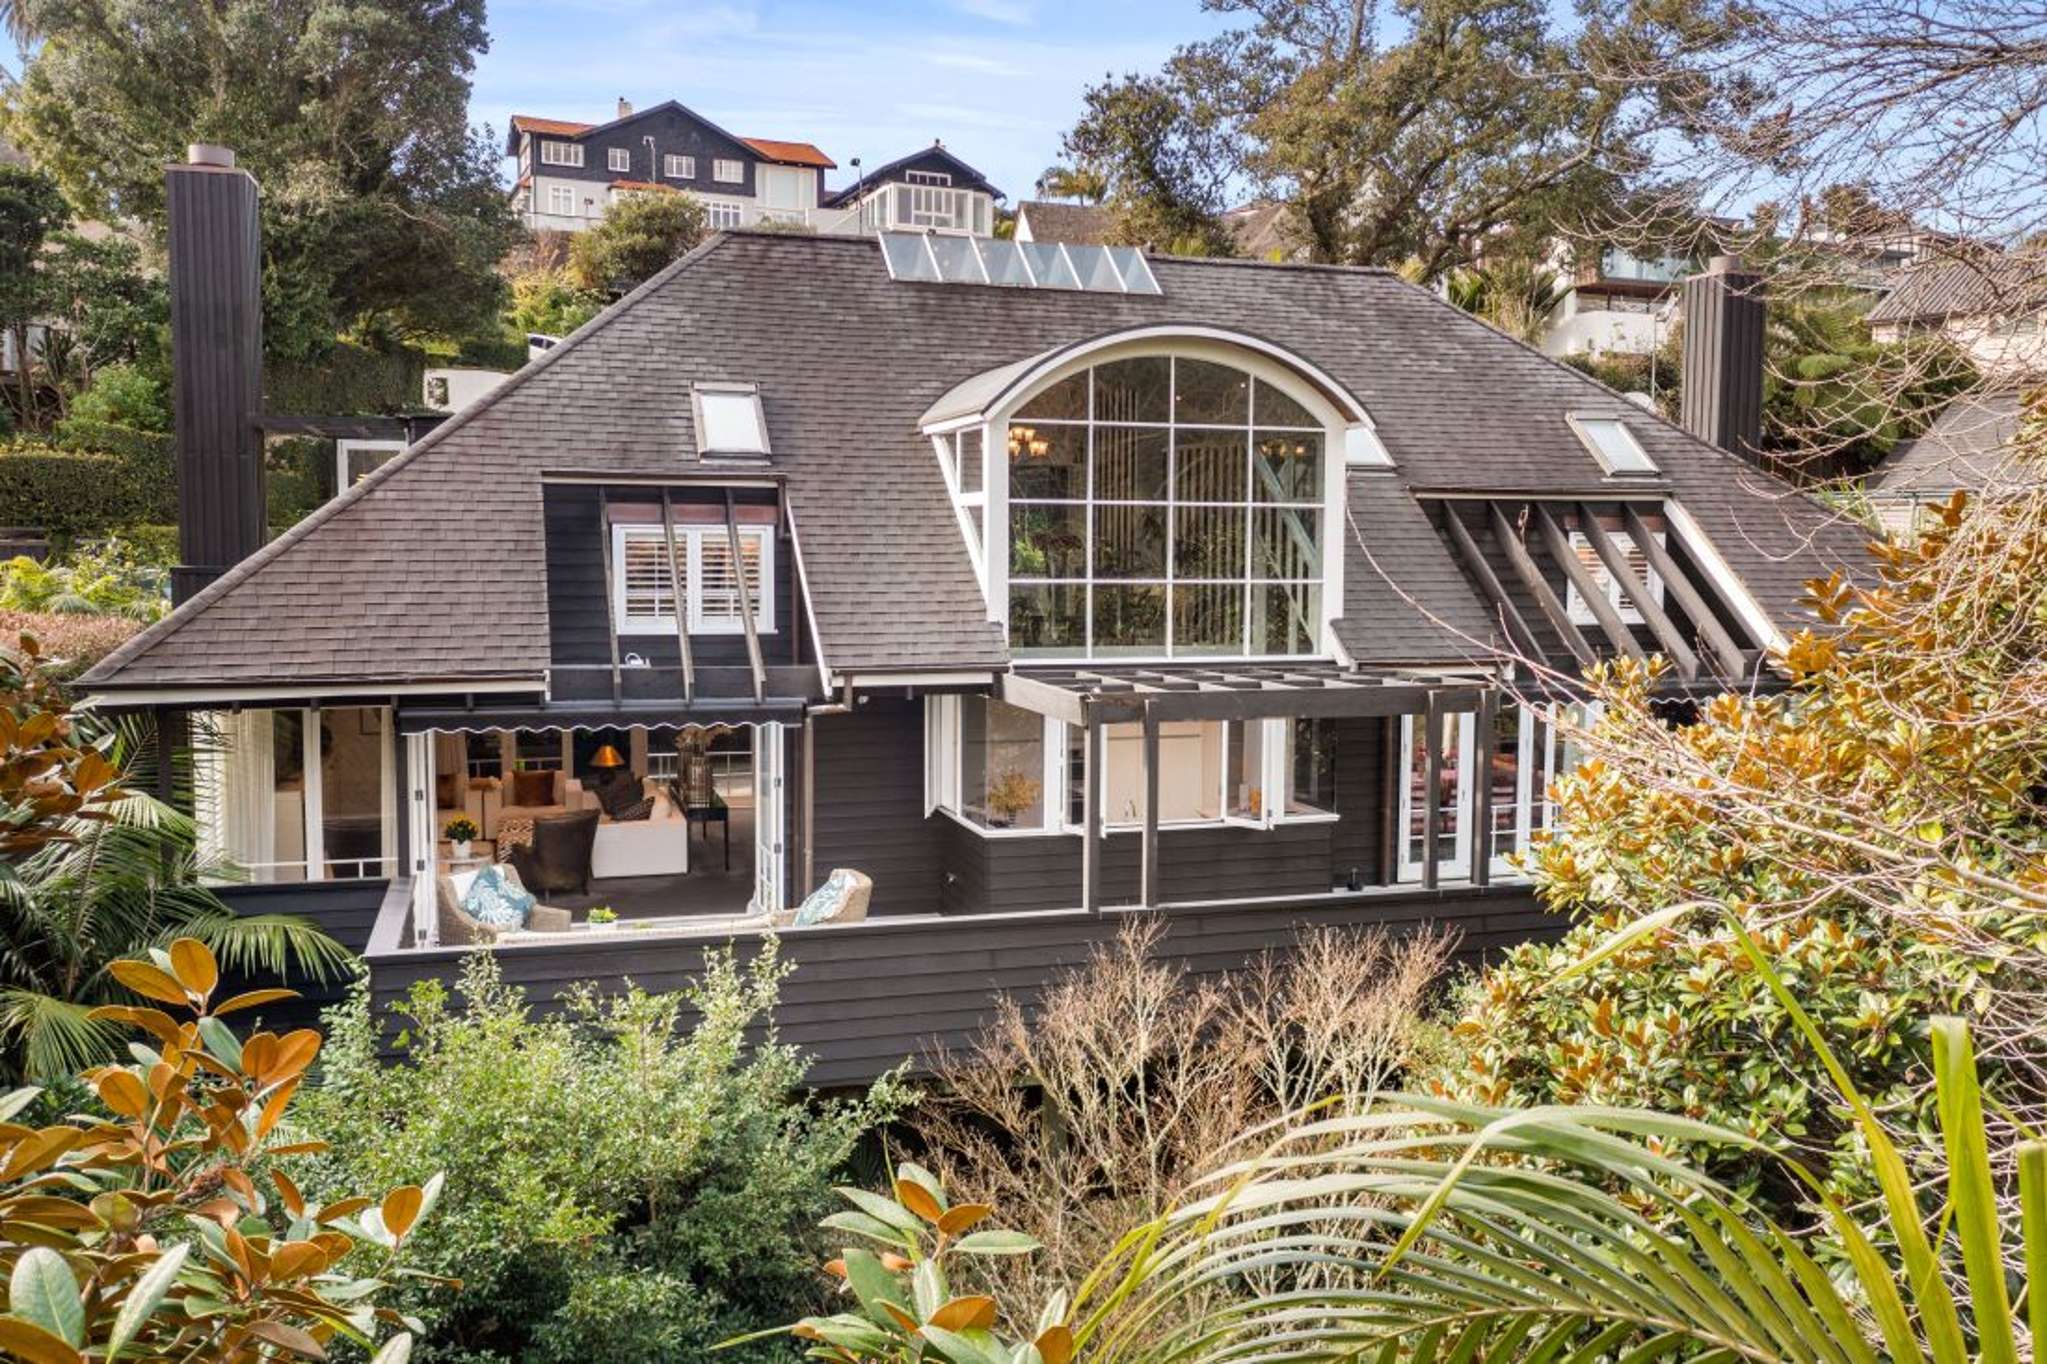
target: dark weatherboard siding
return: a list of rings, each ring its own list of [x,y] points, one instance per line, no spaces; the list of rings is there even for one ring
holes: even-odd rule
[[[858,1084],[907,1061],[919,1066],[937,1045],[959,1047],[988,1018],[998,997],[1006,993],[1028,1003],[1047,982],[1082,963],[1132,917],[1117,910],[1092,918],[1076,910],[1032,914],[884,920],[792,932],[781,938],[780,952],[797,967],[784,983],[774,1020],[779,1039],[815,1056],[811,1082],[824,1086]],[[1526,887],[1498,887],[1483,891],[1379,891],[1309,903],[1166,910],[1165,956],[1200,976],[1238,968],[1265,950],[1285,947],[1300,929],[1314,926],[1416,928],[1436,923],[1459,931],[1464,953],[1473,957],[1558,931],[1561,922],[1538,908]],[[576,981],[614,982],[626,976],[650,991],[676,990],[700,972],[704,952],[723,943],[713,938],[634,941],[623,934],[586,948],[555,945],[500,949],[497,957],[506,982],[524,988],[535,1005],[550,1006]],[[373,955],[374,994],[381,1015],[418,980],[446,977],[459,968],[459,949]],[[743,957],[761,950],[759,934],[733,941]]]
[[[819,883],[837,866],[861,870],[874,880],[870,916],[928,914],[940,911],[945,862],[946,818],[924,815],[923,701],[876,698],[860,702],[851,714],[813,717],[810,728],[816,745],[813,866]]]
[[[391,883],[382,879],[219,887],[217,894],[240,916],[287,914],[310,920],[349,951],[360,956],[366,952],[374,923]],[[261,1010],[260,1023],[272,1029],[305,1026],[317,1022],[317,1013],[342,999],[350,983],[348,979],[314,983],[295,973],[282,981],[260,972],[248,977],[230,973],[220,993],[223,998],[242,989],[282,985],[300,991],[300,999]]]

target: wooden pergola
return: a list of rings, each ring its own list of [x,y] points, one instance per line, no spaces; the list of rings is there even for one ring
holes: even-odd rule
[[[1300,663],[1119,667],[1074,665],[1013,670],[1000,676],[1003,701],[1076,727],[1085,734],[1082,899],[1086,912],[1100,913],[1103,784],[1100,737],[1104,724],[1135,723],[1140,725],[1145,782],[1139,901],[1146,907],[1159,906],[1159,726],[1170,722],[1352,717],[1369,718],[1420,716],[1429,792],[1439,789],[1444,763],[1445,716],[1455,713],[1474,713],[1481,733],[1490,733],[1498,701],[1498,689],[1482,675],[1444,677],[1399,670],[1374,672],[1344,668],[1332,663],[1307,661]],[[1423,886],[1436,886],[1441,813],[1437,800],[1425,801]],[[1483,839],[1472,839],[1472,882],[1483,887],[1491,876]],[[1474,790],[1479,828],[1490,826],[1490,783],[1480,780]]]

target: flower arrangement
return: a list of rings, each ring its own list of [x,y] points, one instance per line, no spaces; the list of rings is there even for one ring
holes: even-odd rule
[[[476,824],[466,816],[458,816],[448,821],[443,830],[443,836],[452,844],[466,844],[479,836],[479,830]]]
[[[615,924],[618,920],[617,912],[607,905],[593,908],[588,912],[587,921],[590,925],[601,927]]]
[[[990,784],[986,798],[986,804],[991,813],[1007,822],[1035,805],[1041,792],[1041,783],[1031,778],[1021,771],[1013,769],[1002,773]]]

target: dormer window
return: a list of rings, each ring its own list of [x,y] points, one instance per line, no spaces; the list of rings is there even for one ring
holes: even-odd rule
[[[1624,420],[1617,417],[1573,413],[1566,417],[1573,431],[1609,475],[1654,475],[1660,472]]]
[[[765,457],[770,453],[762,408],[757,386],[752,384],[697,384],[693,391],[699,457],[730,456]]]

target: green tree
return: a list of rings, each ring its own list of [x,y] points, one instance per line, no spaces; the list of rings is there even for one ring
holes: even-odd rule
[[[1035,184],[1036,193],[1042,198],[1076,200],[1089,204],[1100,204],[1109,192],[1107,178],[1100,170],[1084,165],[1055,164],[1049,167],[1040,175]]]
[[[1650,696],[1654,671],[1631,663],[1593,675],[1603,714],[1576,736],[1589,760],[1555,785],[1557,832],[1537,846],[1530,867],[1545,902],[1577,920],[1560,943],[1519,947],[1464,991],[1434,1083],[1449,1097],[1493,1105],[1591,1104],[1659,1108],[1727,1127],[1855,1195],[1870,1192],[1868,1157],[1785,1000],[1751,967],[1743,936],[1760,942],[1818,1036],[1896,1130],[1909,1158],[1924,1159],[1933,1117],[1930,1015],[1964,1014],[1986,1042],[1990,1083],[2003,1111],[2036,1124],[2047,1103],[2036,1065],[2042,984],[2047,982],[2047,822],[2038,797],[2047,774],[2047,715],[2034,698],[2035,663],[2047,642],[2047,496],[2035,493],[1965,511],[1960,497],[1918,542],[1876,545],[1876,568],[1856,586],[1839,577],[1813,585],[1813,606],[1828,630],[1800,632],[1782,655],[1789,695],[1718,696],[1690,724],[1669,725]],[[1710,1168],[1785,1212],[1806,1196],[1782,1162],[1735,1150]],[[1597,946],[1631,930],[1621,945],[1595,957]]]
[[[506,313],[506,320],[513,332],[566,336],[596,315],[603,307],[602,294],[575,286],[565,268],[541,266],[513,276],[510,282],[511,304]]]
[[[707,220],[702,204],[691,195],[666,191],[629,194],[618,199],[598,224],[574,237],[569,248],[568,278],[582,290],[619,295],[629,291],[696,246],[706,234]]]
[[[30,363],[29,324],[41,314],[44,299],[38,262],[48,238],[66,222],[67,214],[57,184],[49,177],[28,167],[0,165],[0,327],[12,340],[14,352],[23,362],[17,364],[16,410],[23,425],[34,425],[36,414],[35,390]]]
[[[501,291],[493,267],[517,233],[497,180],[495,148],[466,122],[471,72],[485,46],[484,0],[281,0],[15,0],[39,39],[19,84],[0,102],[0,129],[53,174],[76,211],[110,221],[133,219],[161,234],[164,224],[164,168],[192,141],[228,144],[264,186],[269,343],[276,355],[315,355],[340,329],[378,318],[408,334],[458,334],[495,324]]]
[[[1653,108],[1625,83],[1600,80],[1601,55],[1628,38],[1603,21],[1568,31],[1542,0],[1397,0],[1383,9],[1378,0],[1213,0],[1204,7],[1243,16],[1243,23],[1219,36],[1181,47],[1158,73],[1105,82],[1088,91],[1085,112],[1066,138],[1067,155],[1103,173],[1125,237],[1214,242],[1226,196],[1248,179],[1289,205],[1288,227],[1310,259],[1394,266],[1414,262],[1416,276],[1428,282],[1471,260],[1498,234],[1512,230],[1537,239],[1582,225],[1611,208],[1643,166],[1638,144]]]

